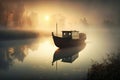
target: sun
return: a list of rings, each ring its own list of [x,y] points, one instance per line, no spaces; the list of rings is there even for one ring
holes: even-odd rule
[[[46,17],[45,15],[45,20],[48,21],[50,17],[47,15]]]

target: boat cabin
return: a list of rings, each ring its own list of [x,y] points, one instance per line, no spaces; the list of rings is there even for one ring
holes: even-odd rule
[[[74,61],[78,58],[79,54],[77,54],[79,53],[75,54],[72,56],[66,57],[62,59],[62,62],[72,63]]]
[[[79,39],[79,31],[62,31],[62,37],[65,38],[75,39]]]

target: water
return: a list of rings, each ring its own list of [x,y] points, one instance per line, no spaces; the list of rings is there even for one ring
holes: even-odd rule
[[[42,37],[38,39],[19,40],[5,41],[1,41],[0,44],[0,78],[1,80],[6,79],[19,79],[24,80],[22,79],[28,80],[32,79],[37,80],[52,80],[50,79],[57,80],[81,80],[86,79],[88,68],[90,68],[91,64],[92,64],[92,60],[99,61],[97,62],[102,62],[103,58],[106,58],[106,54],[117,50],[120,45],[118,44],[120,39],[119,32],[119,30],[114,30],[109,31],[101,29],[96,30],[89,30],[89,31],[87,34],[86,32],[87,36],[86,44],[83,44],[82,47],[77,48],[73,48],[61,50],[58,49],[54,44],[51,36],[47,37]],[[52,66],[52,63],[55,58],[56,54],[57,56],[57,57]],[[59,52],[62,52],[62,55],[59,56]]]

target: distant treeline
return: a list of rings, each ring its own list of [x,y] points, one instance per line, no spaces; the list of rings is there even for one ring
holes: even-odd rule
[[[24,39],[35,38],[39,37],[39,33],[31,31],[27,31],[15,30],[0,30],[0,41],[5,40],[11,40]]]
[[[28,26],[30,29],[33,24],[33,20],[32,22],[33,19],[35,21],[33,17],[35,16],[33,14],[32,19],[30,16],[32,15],[28,15],[29,11],[28,13],[27,10],[26,11],[24,3],[20,0],[21,1],[13,2],[8,1],[10,2],[8,2],[0,1],[0,28],[21,28],[25,26]]]

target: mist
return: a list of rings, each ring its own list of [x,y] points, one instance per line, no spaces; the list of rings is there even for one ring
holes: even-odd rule
[[[0,75],[1,73],[0,79],[15,79],[19,78],[24,79],[41,79],[45,79],[51,80],[49,79],[58,80],[58,79],[65,80],[65,79],[72,80],[78,79],[81,80],[85,80],[87,77],[89,69],[93,63],[93,61],[100,63],[104,62],[108,55],[117,50],[120,50],[120,43],[119,45],[120,37],[120,6],[119,8],[120,0],[0,0],[0,53],[1,51],[0,58],[1,63],[0,68]],[[62,36],[61,31],[76,31],[79,38],[75,40],[72,37],[72,34],[66,35],[66,37]],[[59,59],[59,50],[61,48],[64,54],[60,54],[60,59],[56,61],[56,65],[52,65],[56,51]],[[68,43],[68,47],[63,48],[56,45],[54,37],[61,40],[56,41],[61,45]],[[79,51],[69,48],[70,47],[77,47],[81,48],[82,47],[81,43],[85,44],[84,45],[84,49]],[[68,55],[74,52],[75,50],[75,54],[71,56],[66,56],[66,54]],[[85,33],[85,37],[83,39],[80,35]],[[65,57],[62,58],[62,55],[65,55]],[[62,40],[66,41],[64,44]],[[81,42],[77,44],[78,40]],[[51,34],[53,32],[55,36]],[[112,68],[109,69],[115,70]],[[76,46],[72,45],[76,44]],[[71,42],[75,41],[77,42]],[[70,59],[70,64],[69,62]],[[72,59],[72,64],[71,62]]]
[[[86,30],[89,26],[89,28],[100,27],[109,27],[107,28],[114,27],[119,27],[120,23],[120,10],[119,5],[120,1],[116,0],[115,1],[111,0],[105,0],[107,1],[101,0],[79,0],[81,1],[75,0],[69,0],[71,1],[65,0],[50,0],[52,1],[46,0],[34,0],[36,1],[28,0],[10,0],[12,1],[6,0],[1,0],[0,3],[0,12],[1,10],[0,17],[0,28],[3,29],[10,29],[29,30],[39,30],[44,32],[44,31],[48,32],[55,31],[56,22],[59,28],[59,31],[70,29],[69,30],[77,29],[80,30],[86,28]],[[50,17],[50,19],[49,21],[45,21],[45,19],[44,19],[46,15]]]

